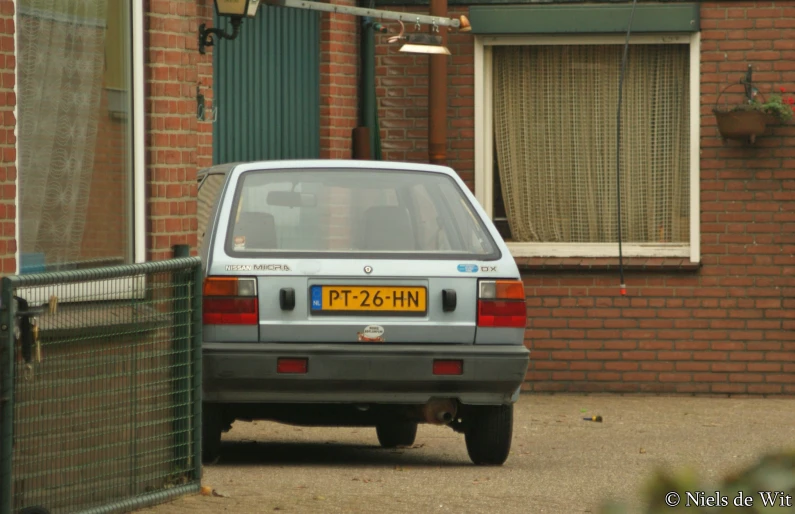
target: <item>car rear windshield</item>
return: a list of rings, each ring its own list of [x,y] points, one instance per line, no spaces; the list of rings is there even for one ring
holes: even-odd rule
[[[372,255],[384,258],[426,258],[441,259],[461,257],[474,257],[486,260],[499,258],[499,251],[479,216],[452,177],[437,173],[402,171],[347,170],[299,170],[251,171],[242,174],[235,192],[232,213],[226,239],[226,251],[232,257],[254,257],[277,253],[282,256],[317,254],[333,257]]]

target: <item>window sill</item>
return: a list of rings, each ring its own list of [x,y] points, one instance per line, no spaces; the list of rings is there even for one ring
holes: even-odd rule
[[[544,257],[567,258],[618,258],[618,243],[523,243],[506,240],[507,246],[514,257]],[[691,258],[691,248],[689,244],[675,243],[623,243],[623,254],[625,258]]]
[[[547,257],[514,257],[520,270],[546,270],[585,271],[592,270],[596,271],[619,270],[619,258],[569,258]],[[689,272],[698,270],[701,266],[700,262],[694,262],[686,258],[657,258],[629,257],[623,259],[623,266],[626,271],[685,271]]]

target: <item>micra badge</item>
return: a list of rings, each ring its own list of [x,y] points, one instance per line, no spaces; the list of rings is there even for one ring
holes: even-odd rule
[[[254,271],[291,271],[291,269],[288,265],[284,264],[255,264],[253,268]]]
[[[476,264],[459,264],[457,267],[458,271],[464,273],[473,273],[477,272],[479,268]]]
[[[378,325],[370,325],[365,327],[362,332],[357,332],[358,342],[386,342],[383,336],[385,331],[383,327]]]

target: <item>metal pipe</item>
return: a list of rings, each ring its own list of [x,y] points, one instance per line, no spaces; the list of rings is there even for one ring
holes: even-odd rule
[[[374,142],[375,122],[373,113],[375,108],[375,49],[374,34],[376,30],[382,31],[381,24],[368,17],[363,17],[361,21],[360,42],[360,63],[359,72],[360,78],[358,96],[359,126],[353,130],[353,159],[373,159],[375,146]]]
[[[422,417],[426,423],[433,424],[448,424],[453,420],[457,412],[457,404],[455,400],[447,398],[435,398],[430,400],[422,407],[421,411]]]
[[[363,121],[362,125],[367,126],[370,131],[370,149],[372,154],[375,147],[373,137],[376,131],[374,114],[376,109],[375,84],[376,77],[375,70],[376,61],[375,54],[375,25],[373,20],[369,18],[364,18],[362,25],[362,30],[361,61],[362,65],[360,71],[362,83],[361,100],[361,105]]]
[[[429,118],[428,140],[429,162],[433,164],[446,165],[447,125],[447,55],[429,55],[429,98],[428,102]],[[446,18],[448,9],[447,0],[430,0],[430,14]],[[438,30],[442,39],[441,46],[446,46],[447,40],[447,29],[439,25]]]
[[[14,300],[13,285],[8,277],[2,279],[2,296],[0,302],[0,465],[0,514],[11,514],[13,509],[12,480],[13,431],[15,368],[15,338],[14,333],[16,305]]]
[[[191,326],[191,344],[193,380],[191,385],[193,404],[192,422],[193,434],[192,463],[193,479],[200,484],[202,476],[202,384],[203,331],[202,310],[203,296],[202,292],[203,280],[203,268],[198,262],[194,267],[191,297],[191,307],[192,311]]]
[[[439,27],[453,27],[458,28],[462,25],[460,19],[452,19],[440,16],[431,16],[380,10],[367,8],[337,5],[305,0],[264,0],[260,3],[271,5],[328,12],[373,17],[371,18],[393,20],[424,25],[435,25]],[[444,11],[446,12],[446,1]]]

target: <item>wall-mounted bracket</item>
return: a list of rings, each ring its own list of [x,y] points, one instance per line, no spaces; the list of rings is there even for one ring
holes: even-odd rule
[[[199,28],[198,39],[199,50],[200,54],[205,54],[205,47],[214,46],[216,40],[221,39],[234,40],[239,34],[243,19],[239,17],[232,17],[230,20],[233,30],[231,34],[217,28],[206,28],[206,24],[201,24]]]
[[[214,107],[211,112],[212,112],[212,119],[206,119],[206,103],[205,96],[201,93],[200,86],[201,85],[197,85],[196,99],[197,103],[197,119],[200,121],[207,121],[213,123],[217,120],[217,107]]]

